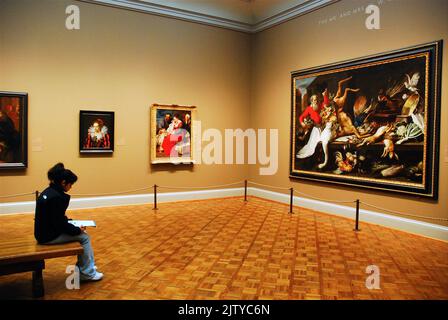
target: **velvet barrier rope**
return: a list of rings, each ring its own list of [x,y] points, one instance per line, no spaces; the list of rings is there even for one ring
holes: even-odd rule
[[[352,203],[356,203],[356,225],[355,230],[358,231],[359,213],[359,207],[361,204],[378,210],[401,216],[422,219],[448,222],[448,218],[442,218],[408,214],[392,210],[367,203],[358,199],[356,200],[335,200],[317,197],[306,193],[300,192],[291,188],[268,185],[246,180],[226,184],[203,186],[189,186],[191,187],[175,186],[154,185],[151,187],[146,187],[118,192],[91,194],[71,194],[74,196],[90,197],[99,196],[111,196],[115,195],[126,194],[153,189],[154,189],[154,197],[155,209],[157,209],[157,189],[186,190],[209,189],[213,189],[239,185],[244,183],[245,194],[244,197],[247,202],[247,189],[249,184],[256,186],[285,191],[290,191],[290,213],[292,213],[293,203],[293,193],[310,199],[321,201],[340,204],[341,203],[347,204]],[[0,199],[19,197],[32,195],[36,195],[36,200],[38,195],[37,191],[33,192],[23,193],[0,196]]]

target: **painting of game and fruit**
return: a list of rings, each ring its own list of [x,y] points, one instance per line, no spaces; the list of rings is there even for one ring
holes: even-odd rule
[[[291,177],[334,182],[435,197],[437,189],[437,157],[435,153],[438,148],[439,79],[440,42],[432,44],[344,63],[294,72],[292,76]]]

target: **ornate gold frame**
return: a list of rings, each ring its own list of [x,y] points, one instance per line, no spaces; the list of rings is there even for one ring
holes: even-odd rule
[[[290,159],[290,178],[296,178],[327,182],[335,184],[360,186],[379,190],[399,192],[414,195],[423,196],[436,199],[438,195],[438,160],[440,116],[440,95],[441,53],[442,41],[434,42],[383,54],[366,57],[293,72],[291,74],[291,136]],[[423,183],[406,182],[402,181],[398,182],[389,180],[354,176],[346,177],[331,173],[319,172],[304,170],[295,167],[296,142],[295,135],[295,130],[297,122],[295,80],[323,75],[327,75],[344,71],[363,68],[412,59],[424,56],[425,60],[426,77],[422,80],[425,84],[425,99],[424,103],[425,117],[425,138],[423,144]]]
[[[151,132],[150,135],[150,142],[151,164],[161,164],[165,163],[178,164],[192,164],[196,163],[195,156],[195,144],[196,144],[194,132],[194,127],[195,126],[191,125],[190,137],[190,157],[157,157],[156,149],[157,145],[156,137],[157,135],[156,129],[157,131],[157,110],[162,110],[185,111],[191,111],[191,122],[196,121],[196,106],[163,105],[159,104],[151,104],[150,127]]]

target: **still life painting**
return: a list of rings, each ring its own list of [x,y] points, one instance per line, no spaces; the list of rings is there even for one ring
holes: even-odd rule
[[[365,187],[436,198],[437,190],[440,96],[440,79],[441,41],[429,44],[360,59],[294,72],[292,74],[292,103],[290,177]]]

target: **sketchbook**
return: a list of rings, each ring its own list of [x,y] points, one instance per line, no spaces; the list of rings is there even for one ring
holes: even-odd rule
[[[91,220],[69,220],[68,222],[77,227],[82,227],[80,226],[87,227],[96,227],[96,225],[95,221]]]

